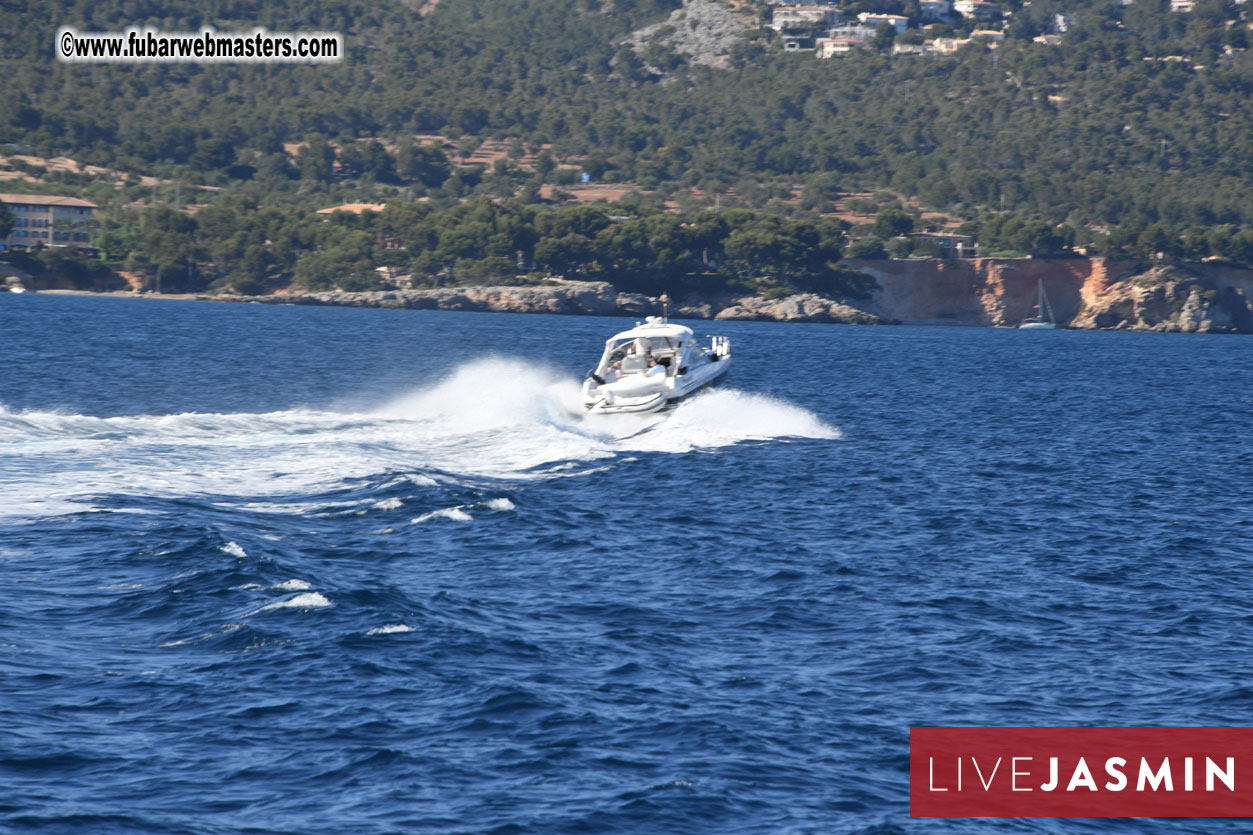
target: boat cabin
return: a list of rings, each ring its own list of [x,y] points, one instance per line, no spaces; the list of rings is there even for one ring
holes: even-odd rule
[[[665,369],[665,376],[674,377],[685,366],[693,355],[700,352],[692,331],[687,327],[663,322],[657,317],[649,317],[645,323],[637,324],[635,328],[615,335],[608,340],[597,370],[598,375],[610,381],[619,376],[648,372],[652,360]]]

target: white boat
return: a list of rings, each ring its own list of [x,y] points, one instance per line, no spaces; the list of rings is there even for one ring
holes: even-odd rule
[[[668,322],[667,318],[651,316],[631,329],[616,334],[608,340],[598,365],[590,371],[582,387],[584,406],[593,414],[653,413],[721,380],[730,367],[730,346],[728,337],[713,336],[707,346],[700,346],[690,328]]]
[[[1044,291],[1042,280],[1038,279],[1038,298],[1033,310],[1033,315],[1023,320],[1018,327],[1022,329],[1056,329],[1056,323],[1052,308]]]

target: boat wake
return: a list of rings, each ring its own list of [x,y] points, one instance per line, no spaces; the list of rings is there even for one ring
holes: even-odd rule
[[[100,495],[247,497],[290,497],[332,492],[346,482],[384,474],[409,474],[418,479],[476,478],[522,480],[577,475],[634,452],[682,453],[757,440],[838,437],[838,431],[804,409],[764,396],[726,389],[704,393],[666,413],[644,416],[588,416],[582,407],[576,382],[559,374],[510,361],[490,359],[466,363],[436,385],[406,394],[377,408],[340,411],[302,409],[258,414],[186,414],[103,417],[45,412],[0,411],[0,514],[38,516],[89,509]]]

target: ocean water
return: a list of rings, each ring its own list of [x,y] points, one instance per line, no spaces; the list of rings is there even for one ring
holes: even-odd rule
[[[929,820],[908,818],[908,728],[912,725],[1250,725],[1253,716],[1253,347],[1250,337],[695,322],[697,332],[730,335],[736,362],[726,385],[659,416],[588,419],[577,406],[577,384],[608,336],[628,320],[4,295],[0,313],[0,830],[78,833],[635,833],[1244,832],[1239,820]]]

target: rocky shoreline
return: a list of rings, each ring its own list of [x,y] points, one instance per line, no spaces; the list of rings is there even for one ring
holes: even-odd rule
[[[1041,282],[1062,328],[1197,333],[1253,333],[1253,270],[1214,264],[1160,264],[1149,266],[1097,258],[1023,259],[868,261],[850,259],[845,263],[874,279],[874,288],[867,298],[835,299],[811,293],[796,293],[779,298],[752,296],[682,300],[669,310],[675,318],[847,324],[914,324],[1015,327],[1030,314]],[[219,295],[177,296],[215,302],[642,317],[663,312],[659,298],[617,291],[607,282],[557,280],[539,286],[490,286],[360,292],[281,293],[255,296]]]
[[[1062,327],[1081,329],[1219,333],[1253,333],[1253,270],[1207,264],[1156,265],[1145,269],[1133,263],[1093,258],[1063,259],[979,259],[959,261],[847,261],[848,265],[874,278],[876,287],[867,299],[832,299],[808,292],[772,299],[760,296],[686,301],[671,308],[671,314],[680,318],[845,324],[920,324],[1014,327],[1030,314],[1041,282]],[[639,316],[661,313],[661,302],[655,297],[618,292],[606,282],[560,281],[546,286],[494,286],[360,292],[291,293],[260,296],[197,296],[206,300],[243,303],[320,305],[464,311]]]
[[[200,295],[196,299],[217,302],[442,310],[453,311],[645,316],[662,313],[660,298],[630,293],[617,293],[608,282],[569,282],[553,286],[497,286],[353,292],[290,293],[258,296]],[[895,324],[893,320],[815,294],[805,293],[772,300],[757,296],[735,298],[725,302],[704,301],[672,308],[670,312],[675,318],[861,324]]]
[[[226,295],[201,295],[196,299],[219,302],[440,310],[454,311],[610,315],[618,314],[617,295],[612,285],[605,282],[565,282],[556,286],[494,286],[352,292],[333,291],[309,293],[287,293],[252,296]]]

